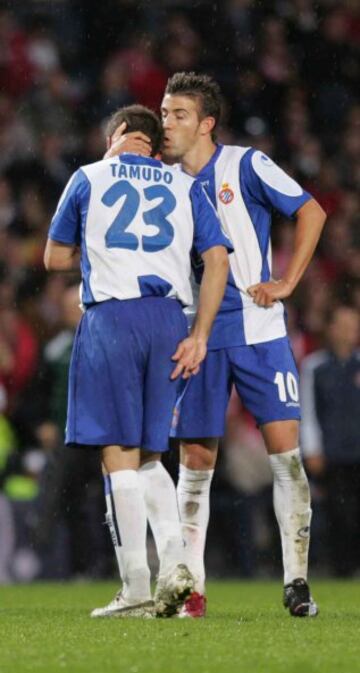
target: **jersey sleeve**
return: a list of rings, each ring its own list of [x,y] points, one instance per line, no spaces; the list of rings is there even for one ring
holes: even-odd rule
[[[81,236],[81,226],[80,205],[82,188],[87,182],[87,178],[81,170],[77,170],[72,176],[66,186],[59,201],[56,211],[52,219],[48,236],[52,240],[69,245],[79,245]]]
[[[257,150],[251,150],[246,153],[241,162],[240,179],[240,185],[243,192],[247,192],[251,199],[267,209],[274,209],[287,217],[291,217],[303,205],[313,197],[310,194],[303,190],[301,186],[266,155],[262,152]]]
[[[190,191],[190,195],[194,222],[194,247],[196,251],[200,255],[210,248],[217,246],[224,246],[230,252],[234,251],[231,243],[222,230],[220,221],[215,209],[200,182],[194,181]]]

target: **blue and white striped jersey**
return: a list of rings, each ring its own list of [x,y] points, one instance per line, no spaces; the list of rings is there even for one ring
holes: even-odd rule
[[[224,299],[213,327],[208,348],[213,349],[265,342],[285,336],[286,332],[283,303],[279,301],[271,308],[263,308],[256,305],[247,293],[247,289],[250,285],[271,280],[271,214],[274,209],[289,218],[312,197],[268,157],[263,153],[252,148],[218,145],[214,155],[196,177],[206,190],[219,215],[223,229],[234,247],[234,252],[229,256],[230,272]],[[201,279],[202,263],[195,255],[193,266],[197,282]]]
[[[49,239],[69,245],[79,245],[81,249],[82,301],[85,306],[112,298],[123,300],[152,295],[176,298],[185,305],[192,304],[190,253],[193,244],[199,255],[214,246],[222,245],[231,250],[229,242],[223,234],[216,211],[199,182],[157,160],[125,153],[120,157],[103,160],[83,167],[74,174],[65,189],[50,227]]]

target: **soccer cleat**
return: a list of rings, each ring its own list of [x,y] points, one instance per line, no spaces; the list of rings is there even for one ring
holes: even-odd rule
[[[163,578],[159,578],[154,598],[155,604],[155,612],[157,617],[171,617],[177,614],[186,599],[192,592],[194,588],[194,579],[192,575],[185,564],[178,564],[173,571]]]
[[[283,603],[285,608],[288,608],[291,615],[295,617],[316,617],[319,611],[317,604],[313,601],[308,584],[303,578],[297,578],[290,583],[284,586],[284,590]]]
[[[178,613],[178,618],[198,618],[205,617],[206,613],[206,605],[207,601],[205,596],[196,592],[192,592],[186,599],[184,603]]]
[[[119,591],[111,602],[107,606],[100,608],[95,608],[90,615],[92,618],[103,617],[121,617],[119,618],[127,617],[150,618],[154,617],[154,601],[151,600],[135,602],[128,602]]]

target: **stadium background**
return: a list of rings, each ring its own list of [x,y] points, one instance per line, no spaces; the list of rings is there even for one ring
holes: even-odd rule
[[[78,165],[99,159],[104,150],[103,122],[115,108],[136,100],[157,110],[168,75],[178,70],[205,71],[217,77],[224,94],[224,116],[219,141],[255,146],[272,156],[316,197],[328,214],[328,222],[314,261],[287,306],[291,339],[297,361],[326,344],[326,318],[336,305],[344,303],[360,308],[360,248],[359,225],[360,148],[359,58],[360,12],[357,0],[332,1],[288,0],[253,2],[246,0],[133,2],[129,0],[51,0],[15,0],[0,3],[0,494],[0,583],[40,578],[107,577],[114,571],[108,534],[101,525],[103,518],[102,486],[95,454],[85,462],[81,453],[61,452],[66,396],[66,373],[74,327],[78,318],[76,277],[46,274],[41,260],[50,218],[67,178]],[[209,572],[214,576],[269,576],[280,573],[280,547],[272,510],[271,479],[258,431],[234,397],[229,408],[228,429],[212,493],[212,514],[207,555]],[[320,478],[312,481],[314,504],[313,539],[311,563],[314,571],[322,574],[334,571],[329,565],[328,542],[331,524],[326,515],[326,491]],[[275,277],[280,277],[292,251],[293,224],[276,216],[273,229]],[[176,453],[168,457],[169,469],[176,475]]]

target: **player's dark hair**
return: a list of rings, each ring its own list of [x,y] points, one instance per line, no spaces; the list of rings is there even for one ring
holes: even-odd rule
[[[154,156],[159,152],[162,141],[162,126],[159,117],[150,109],[144,106],[138,104],[134,104],[119,109],[113,114],[107,123],[105,131],[107,137],[111,138],[121,123],[126,122],[126,132],[134,132],[139,131],[150,137],[152,150],[151,155]]]
[[[199,101],[199,106],[200,118],[213,117],[216,122],[211,134],[213,141],[216,138],[215,131],[220,119],[221,113],[221,105],[222,99],[220,87],[217,83],[211,76],[203,74],[197,74],[194,72],[177,72],[168,80],[164,94],[189,96]]]

